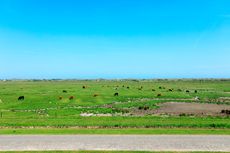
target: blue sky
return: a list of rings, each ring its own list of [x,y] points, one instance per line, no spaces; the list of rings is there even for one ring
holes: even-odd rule
[[[102,0],[93,1],[89,0],[80,1],[74,0],[56,1],[30,0],[0,0],[0,79],[6,79],[17,78],[26,79],[35,78],[39,79],[68,78],[84,79],[103,78],[111,79],[118,78],[137,78],[141,79],[160,78],[230,78],[230,0],[201,0],[203,1],[195,0],[188,1],[180,0],[171,1],[145,0],[140,1],[134,0],[118,0],[114,1]]]

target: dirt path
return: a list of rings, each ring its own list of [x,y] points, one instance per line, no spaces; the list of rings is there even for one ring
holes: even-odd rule
[[[105,105],[98,107],[101,108],[110,108],[115,106],[113,105],[126,103],[137,102],[141,102],[154,100],[158,101],[159,100],[183,100],[188,101],[186,100],[195,101],[207,101],[205,100],[201,100],[197,99],[200,97],[195,97],[191,99],[161,99],[155,98],[151,99],[145,98],[138,100],[131,101],[121,102],[117,102],[109,104],[105,104]]]
[[[221,113],[222,110],[230,110],[230,105],[225,104],[217,105],[219,104],[203,103],[196,103],[178,102],[165,102],[167,103],[158,104],[159,108],[155,109],[157,108],[146,110],[140,110],[137,108],[131,112],[135,116],[142,116],[148,114],[153,114],[153,116],[158,116],[162,115],[166,117],[169,116],[176,116],[178,117],[183,114],[187,116],[189,113],[189,116],[198,116],[205,117],[209,116],[216,117],[216,116],[225,117],[229,115],[225,113]]]

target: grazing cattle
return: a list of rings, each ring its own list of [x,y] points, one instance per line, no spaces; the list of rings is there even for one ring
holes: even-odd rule
[[[85,86],[81,87],[84,89],[85,89]]]
[[[0,98],[0,103],[2,103],[1,99]]]
[[[118,93],[115,93],[114,96],[118,96]]]
[[[101,86],[104,87],[104,85]]]
[[[20,100],[24,100],[24,96],[21,96],[17,99]]]
[[[87,88],[90,88],[88,85]]]
[[[189,90],[186,90],[186,93],[189,93]]]
[[[155,91],[155,89],[152,89],[152,91]]]
[[[63,92],[67,93],[66,89],[65,91],[64,89]]]
[[[124,88],[124,85],[123,86]]]
[[[114,88],[117,90],[119,88]]]
[[[22,87],[19,89],[24,89]]]
[[[181,89],[178,89],[178,91],[181,91]]]
[[[138,88],[138,90],[141,90],[141,88]]]
[[[159,89],[162,89],[160,86]]]
[[[129,87],[126,88],[129,89]]]
[[[169,91],[173,91],[173,89],[169,89]]]
[[[162,94],[158,94],[157,96],[162,96]]]
[[[108,85],[107,87],[109,87]]]
[[[165,87],[162,88],[165,89]]]
[[[62,96],[59,96],[59,100],[63,99],[62,98]]]
[[[141,90],[143,88],[141,85]]]
[[[197,93],[197,90],[195,90],[195,93]]]
[[[98,96],[98,94],[94,94],[94,97]]]
[[[118,88],[118,85],[117,86]]]
[[[72,100],[73,98],[73,96],[70,96],[69,100]]]

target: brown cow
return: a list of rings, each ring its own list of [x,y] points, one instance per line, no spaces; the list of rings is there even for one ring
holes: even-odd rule
[[[162,96],[162,94],[158,94],[157,96]]]
[[[162,88],[165,89],[165,87]]]
[[[59,96],[59,100],[63,99],[62,98],[62,96]]]
[[[152,91],[155,91],[155,89],[152,89]]]
[[[138,90],[141,90],[141,88],[138,88]]]
[[[98,94],[94,94],[94,97],[98,96]]]
[[[90,88],[88,85],[87,88]]]
[[[19,89],[24,89],[22,87]]]
[[[70,96],[69,100],[72,100],[73,98],[73,96]]]
[[[0,103],[2,103],[1,99],[0,98]]]
[[[114,88],[117,90],[119,88]]]
[[[104,87],[104,85],[101,86]]]
[[[178,91],[181,91],[181,89],[178,89]]]

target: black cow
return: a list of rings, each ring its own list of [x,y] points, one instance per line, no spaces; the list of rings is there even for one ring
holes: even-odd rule
[[[186,93],[189,93],[189,90],[186,90]]]
[[[24,100],[24,96],[21,96],[17,99],[20,100]]]
[[[124,85],[123,86],[124,88]]]
[[[173,89],[169,89],[169,91],[173,91]]]
[[[197,90],[195,90],[195,93],[197,93]]]
[[[141,85],[141,90],[143,88]]]
[[[129,87],[126,88],[129,89]]]
[[[64,89],[63,92],[67,93],[66,89],[65,91]]]
[[[81,87],[84,89],[85,89],[85,86]],[[64,91],[63,90],[63,92],[64,92]]]
[[[160,86],[159,89],[162,89]]]
[[[118,93],[115,93],[114,96],[118,96]]]

